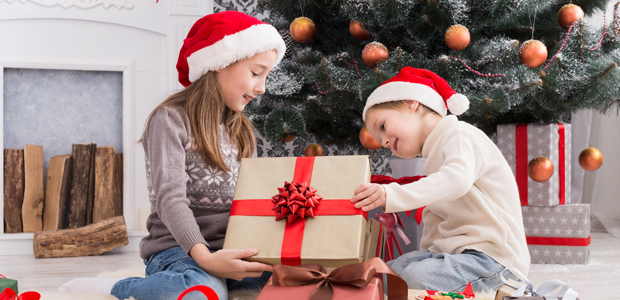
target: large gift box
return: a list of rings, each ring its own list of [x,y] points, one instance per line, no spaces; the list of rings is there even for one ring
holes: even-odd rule
[[[570,124],[503,124],[497,126],[497,145],[511,167],[517,182],[521,205],[540,206],[550,206],[570,203],[571,188],[571,133]],[[546,182],[536,182],[529,177],[527,170],[528,164],[532,159],[543,156],[551,160],[554,168],[553,176]]]
[[[522,206],[522,210],[525,232],[532,263],[555,264],[587,264],[590,257],[589,243],[590,245],[590,208],[589,204],[567,204],[563,205],[542,207],[536,206]]]
[[[256,248],[259,254],[247,259],[273,265],[295,265],[316,263],[328,267],[338,267],[354,263],[359,263],[377,254],[377,241],[382,235],[377,228],[379,224],[369,223],[367,214],[360,209],[356,209],[350,201],[359,185],[370,181],[370,161],[368,156],[331,156],[327,157],[299,157],[253,158],[242,159],[239,172],[223,249],[233,249]],[[375,240],[369,242],[368,237],[372,237],[373,231]]]
[[[301,265],[296,267],[279,265],[274,266],[273,274],[259,295],[257,300],[286,300],[291,299],[328,300],[332,299],[345,300],[384,300],[383,274],[387,275],[388,289],[388,300],[407,300],[408,295],[407,285],[381,258],[373,258],[363,263],[357,263],[337,268],[324,268],[318,264]]]

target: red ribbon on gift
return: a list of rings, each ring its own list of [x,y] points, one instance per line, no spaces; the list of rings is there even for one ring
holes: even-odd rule
[[[403,177],[396,179],[389,176],[381,175],[371,175],[371,183],[383,184],[387,184],[395,182],[401,185],[406,184],[420,180],[427,176],[417,176]],[[422,220],[422,214],[425,207],[420,207],[415,211],[414,217],[418,225],[420,225]],[[413,210],[405,211],[408,218]]]
[[[382,241],[381,237],[380,237],[377,242],[376,253],[375,257],[380,257],[381,251],[380,252],[381,248]],[[379,231],[382,235],[383,231],[383,226],[380,222],[379,224],[380,228],[379,227]]]
[[[186,294],[190,293],[195,291],[200,292],[206,296],[208,300],[219,300],[219,298],[215,292],[214,290],[207,286],[201,285],[197,285],[199,286],[194,286],[187,289],[182,293],[181,293],[177,299],[178,300],[180,300],[184,298]]]
[[[517,181],[520,200],[522,206],[528,206],[528,180],[527,167],[529,162],[528,159],[528,155],[527,124],[516,124],[515,141],[515,147],[516,155],[515,166],[516,172],[515,176]],[[565,204],[565,125],[558,123],[559,142],[558,146],[559,156],[559,178],[560,182],[559,193],[559,204],[561,205]]]
[[[558,123],[559,141],[559,146],[558,144],[559,152],[559,178],[560,182],[559,193],[559,204],[561,205],[565,204],[565,129],[564,124]]]
[[[298,219],[290,224],[286,222],[281,253],[281,263],[284,265],[296,266],[301,264],[301,251],[305,226],[305,219]],[[273,206],[272,199],[237,199],[232,202],[230,216],[236,215],[257,216],[276,216],[276,212],[272,210]],[[324,215],[362,215],[366,218],[368,218],[367,212],[364,212],[360,209],[356,209],[349,199],[323,199],[318,206],[315,207],[314,212],[315,216]],[[307,186],[310,186],[315,157],[297,157],[295,166],[294,177],[291,183],[301,183]]]
[[[590,245],[591,237],[589,236],[586,238],[573,238],[551,237],[534,237],[526,236],[526,241],[528,245],[538,245],[561,246],[580,246],[584,247]]]
[[[516,180],[518,184],[518,189],[520,200],[522,206],[528,206],[528,176],[527,171],[528,159],[527,124],[516,124],[515,140],[515,144],[516,158],[515,162],[516,176]]]

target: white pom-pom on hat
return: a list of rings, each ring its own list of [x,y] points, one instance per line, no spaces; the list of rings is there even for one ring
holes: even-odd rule
[[[467,97],[461,94],[457,93],[456,93],[449,98],[448,98],[446,102],[447,106],[448,107],[450,112],[455,115],[460,115],[467,111],[469,107],[469,101]]]

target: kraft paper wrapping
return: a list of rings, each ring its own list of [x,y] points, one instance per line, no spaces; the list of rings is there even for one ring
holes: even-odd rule
[[[337,216],[322,216],[306,219],[301,252],[301,264],[319,263],[326,267],[338,267],[354,263],[363,262],[366,244],[367,219],[361,215]],[[286,221],[283,219],[275,222],[275,216],[248,216],[232,215],[229,220],[223,249],[232,249],[256,248],[259,253],[247,260],[275,265],[282,263],[280,258]],[[322,203],[334,199],[351,199],[355,190],[360,184],[370,182],[370,161],[368,156],[328,156],[330,157],[315,157],[310,186],[317,189],[317,194],[323,197]],[[277,188],[284,186],[285,182],[291,182],[294,176],[296,157],[280,157],[276,158],[248,158],[242,159],[233,201],[253,201],[244,199],[269,199],[278,193]]]
[[[590,226],[590,208],[589,204],[565,204],[567,205],[550,206],[546,207],[530,206],[522,206],[523,221],[532,263],[551,264],[588,264],[590,257],[590,250],[588,245],[570,246],[572,245],[558,245],[557,241],[570,240],[576,241],[590,238],[591,231]],[[551,242],[543,244],[539,243],[532,245],[530,241],[533,237],[540,241],[540,238],[547,238]]]
[[[560,204],[559,195],[560,190],[559,159],[559,124],[527,124],[527,160],[522,167],[527,175],[527,164],[533,159],[539,156],[543,156],[549,158],[553,164],[554,168],[554,172],[552,176],[548,181],[542,182],[536,182],[527,176],[527,201],[529,206],[551,206]],[[503,124],[497,126],[497,143],[498,147],[506,159],[515,175],[517,174],[516,165],[517,150],[516,128],[517,124]],[[565,141],[564,152],[564,164],[565,168],[564,177],[564,188],[565,204],[571,203],[571,128],[570,124],[563,124]],[[518,185],[522,184],[517,180]]]
[[[363,261],[367,260],[374,257],[378,257],[382,258],[383,256],[384,234],[383,233],[384,229],[380,228],[379,222],[374,219],[369,218],[367,224],[367,228],[365,236],[365,245],[364,250]],[[379,251],[376,250],[379,246]]]

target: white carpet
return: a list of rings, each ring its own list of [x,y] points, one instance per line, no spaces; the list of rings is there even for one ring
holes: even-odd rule
[[[112,295],[96,294],[81,294],[73,293],[69,294],[56,292],[41,292],[41,300],[120,300]],[[115,271],[108,271],[98,274],[97,277],[144,277],[144,266],[135,266],[137,267]],[[252,300],[256,299],[258,295],[258,291],[236,291],[229,294],[229,300]],[[133,297],[124,300],[135,300]],[[176,300],[175,298],[170,300]]]

